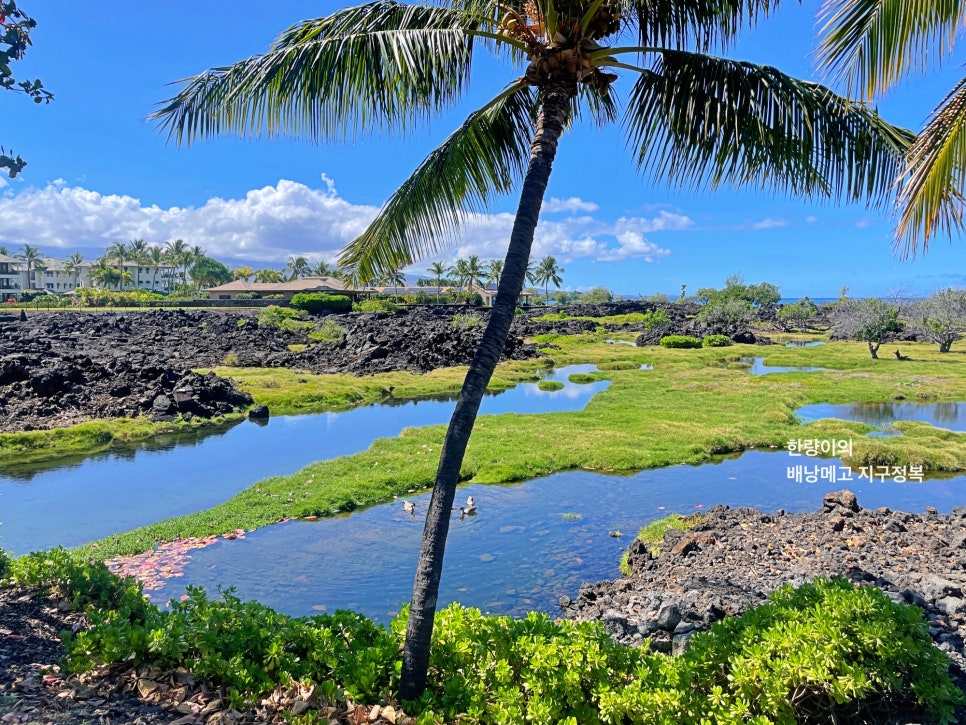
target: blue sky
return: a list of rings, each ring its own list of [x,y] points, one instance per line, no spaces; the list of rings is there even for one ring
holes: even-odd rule
[[[0,181],[0,242],[16,252],[26,242],[55,257],[79,250],[92,259],[111,243],[139,237],[158,244],[179,237],[233,266],[281,267],[293,253],[334,262],[339,247],[361,231],[396,187],[461,119],[520,73],[483,57],[474,67],[473,90],[460,108],[406,138],[370,137],[339,145],[317,145],[301,140],[212,139],[186,149],[171,146],[145,118],[155,105],[175,92],[170,82],[262,52],[279,32],[301,19],[324,15],[345,4],[332,1],[275,0],[272,4],[247,0],[150,3],[109,0],[73,4],[60,0],[22,0],[19,5],[39,22],[28,56],[14,67],[18,78],[41,77],[56,99],[45,107],[8,93],[0,94],[0,143],[27,158],[28,166],[17,179]],[[788,296],[834,297],[844,284],[856,295],[880,295],[902,286],[920,293],[964,282],[961,240],[935,242],[926,254],[905,263],[892,254],[889,214],[855,205],[807,202],[759,192],[694,193],[670,190],[643,177],[633,168],[618,127],[603,131],[578,125],[562,139],[535,242],[534,257],[553,254],[565,269],[564,287],[580,289],[602,284],[621,294],[678,293],[681,287],[721,286],[728,274],[741,273],[749,282],[772,281]],[[769,63],[800,77],[816,78],[811,59],[820,2],[807,0],[800,5],[792,2],[746,37],[731,57]],[[917,129],[952,85],[960,68],[952,61],[944,69],[914,80],[878,104],[889,121]],[[516,201],[512,194],[467,230],[443,259],[451,263],[459,253],[502,258]],[[407,271],[420,273],[435,259],[426,259]],[[630,78],[617,81],[617,90],[631,86]]]

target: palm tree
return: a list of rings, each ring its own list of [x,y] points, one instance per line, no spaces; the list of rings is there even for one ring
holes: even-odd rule
[[[432,277],[436,285],[436,299],[438,304],[440,300],[440,290],[444,276],[447,272],[447,267],[442,261],[437,261],[432,263],[427,271]]]
[[[90,272],[91,280],[94,285],[101,288],[107,288],[116,283],[121,279],[117,269],[112,266],[107,257],[102,257],[96,261]]]
[[[268,268],[256,271],[255,274],[255,281],[261,283],[277,283],[283,281],[283,274],[278,270]]]
[[[247,282],[255,275],[255,270],[248,266],[242,266],[233,270],[233,279],[241,279]]]
[[[381,280],[384,284],[393,286],[393,296],[397,297],[397,290],[398,286],[406,284],[406,278],[401,268],[395,268],[386,271],[381,278]]]
[[[4,245],[0,245],[0,255],[7,256],[9,256],[9,251],[8,247]]]
[[[289,256],[286,268],[289,272],[289,278],[293,280],[298,279],[308,274],[311,267],[305,256]]]
[[[503,260],[495,259],[489,261],[484,267],[486,287],[494,286],[498,286],[503,270]]]
[[[65,260],[64,267],[65,274],[72,275],[75,277],[74,288],[79,287],[79,278],[81,269],[81,265],[83,261],[83,255],[79,252],[75,252]]]
[[[559,267],[554,257],[548,255],[541,260],[535,271],[535,281],[544,284],[545,292],[545,304],[549,304],[549,298],[548,287],[551,282],[559,289],[562,282],[562,274],[566,271]]]
[[[192,260],[192,252],[186,243],[180,239],[172,241],[168,241],[165,246],[165,255],[170,265],[176,269],[182,267],[182,286],[187,287],[187,272]]]
[[[338,278],[339,272],[338,268],[330,264],[323,260],[322,260],[309,270],[313,276],[324,277],[333,277]]]
[[[467,260],[460,258],[458,258],[453,266],[449,269],[449,273],[453,275],[457,282],[459,292],[462,293],[468,281],[469,273]]]
[[[502,353],[524,279],[539,213],[563,128],[584,118],[600,124],[617,120],[620,109],[612,91],[620,70],[631,83],[623,120],[637,165],[680,187],[701,188],[749,184],[800,194],[885,201],[911,135],[885,123],[874,111],[833,94],[820,85],[796,80],[771,67],[727,60],[709,53],[732,44],[746,24],[753,24],[777,3],[766,0],[504,0],[453,0],[451,4],[406,5],[390,0],[379,0],[295,25],[263,55],[197,75],[154,114],[174,141],[184,144],[222,133],[303,134],[313,139],[342,140],[375,130],[407,131],[451,108],[469,85],[474,50],[490,49],[520,67],[509,85],[442,142],[390,198],[365,232],[345,247],[340,261],[360,281],[454,245],[466,219],[520,182],[520,197],[497,296],[447,429],[425,525],[407,630],[399,697],[412,700],[424,690],[445,543],[462,461],[484,391]],[[636,36],[628,47],[603,45],[620,31]]]
[[[938,62],[952,51],[954,39],[966,22],[966,5],[960,2],[892,0],[826,0],[822,12],[825,24],[819,55],[821,67],[844,83],[849,91],[871,100],[874,95],[886,92],[905,76],[919,73],[931,62]],[[920,241],[924,252],[935,235],[951,235],[964,230],[963,196],[966,191],[966,77],[962,77],[934,111],[906,155],[906,164],[899,177],[901,188],[897,203],[898,220],[895,232],[895,248],[905,256],[915,256]]]
[[[123,282],[123,267],[124,263],[128,257],[128,250],[127,245],[123,242],[118,241],[111,244],[105,252],[105,259],[117,259],[117,272],[116,281],[118,285],[118,290],[121,289]]]
[[[38,246],[34,246],[24,243],[22,252],[15,255],[15,257],[22,260],[25,264],[26,278],[24,289],[31,289],[36,288],[31,286],[31,271],[41,263],[43,258],[41,254]]]
[[[149,249],[150,245],[143,238],[138,238],[130,241],[127,246],[127,260],[135,263],[136,267],[135,271],[132,276],[132,279],[136,278],[137,283],[140,281],[140,269],[142,265],[147,265],[149,258]]]
[[[156,293],[157,289],[156,282],[157,275],[160,269],[165,263],[165,251],[158,245],[152,245],[146,250],[145,263],[151,266],[152,270],[152,278],[151,291]]]
[[[465,269],[467,284],[473,286],[481,286],[485,273],[481,265],[480,258],[476,255],[471,255],[466,261],[466,269]]]

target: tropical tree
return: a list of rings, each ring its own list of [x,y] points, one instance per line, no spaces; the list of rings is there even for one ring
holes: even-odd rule
[[[882,343],[894,339],[897,333],[902,329],[897,308],[878,298],[869,298],[865,299],[845,299],[838,302],[830,315],[833,329],[836,337],[866,342],[872,359],[878,359],[877,353]]]
[[[267,268],[268,269],[257,270],[255,273],[255,281],[261,283],[274,283],[283,282],[284,276],[279,270]]]
[[[246,282],[255,275],[255,270],[249,266],[243,266],[233,270],[232,275],[234,280],[241,279]]]
[[[798,194],[883,201],[912,135],[885,123],[873,110],[835,95],[817,84],[796,80],[771,67],[727,60],[715,54],[777,5],[776,0],[453,0],[447,4],[407,5],[391,0],[378,0],[293,26],[265,54],[195,76],[154,114],[173,140],[184,145],[219,133],[301,133],[313,139],[343,140],[376,130],[403,132],[449,110],[469,86],[473,52],[488,48],[519,68],[514,80],[441,143],[391,197],[367,229],[344,249],[340,261],[360,282],[454,245],[466,220],[520,182],[520,198],[495,303],[460,393],[443,445],[425,525],[407,629],[399,696],[411,700],[423,692],[446,539],[463,457],[486,386],[502,354],[524,279],[541,205],[563,130],[583,118],[602,125],[621,116],[614,92],[619,70],[630,84],[623,121],[636,165],[678,186],[697,189],[746,184]],[[606,46],[620,31],[634,36],[629,46]]]
[[[182,286],[187,288],[187,277],[188,269],[194,260],[194,254],[192,249],[181,238],[173,241],[168,241],[165,246],[165,255],[170,265],[176,269],[181,269]]]
[[[97,287],[105,289],[120,282],[121,277],[116,268],[112,266],[106,257],[102,257],[96,261],[90,272],[92,283]]]
[[[194,261],[190,269],[190,275],[193,282],[198,288],[203,288],[212,287],[229,282],[232,278],[232,273],[230,269],[221,262],[210,257],[204,255]]]
[[[157,289],[156,282],[157,275],[160,269],[165,263],[165,254],[163,249],[158,245],[150,245],[146,251],[145,262],[152,268],[152,278],[151,291],[156,293]]]
[[[321,277],[333,277],[338,279],[340,275],[340,272],[337,266],[329,264],[328,262],[322,260],[309,270],[311,275]]]
[[[487,287],[494,286],[498,286],[503,270],[503,260],[495,259],[490,261],[484,266],[485,282]]]
[[[111,244],[105,252],[105,259],[116,259],[117,274],[116,279],[119,291],[123,284],[124,263],[128,257],[128,246],[123,242],[118,241]]]
[[[444,277],[448,271],[446,266],[442,261],[437,261],[432,263],[427,271],[427,273],[431,275],[436,287],[436,300],[438,305],[440,299],[440,290]]]
[[[289,256],[286,269],[289,273],[289,278],[293,280],[301,278],[309,273],[311,266],[308,261],[304,256]]]
[[[918,335],[938,344],[940,353],[949,352],[953,343],[961,338],[966,330],[966,290],[949,288],[935,292],[927,298],[914,304],[908,316],[910,326]]]
[[[549,294],[548,289],[551,282],[559,289],[562,282],[562,275],[564,271],[557,263],[554,257],[548,255],[541,260],[536,269],[535,276],[535,280],[543,284],[545,293],[545,304],[549,303]]]
[[[380,280],[383,285],[391,285],[393,288],[393,295],[396,296],[398,286],[404,286],[406,283],[406,278],[402,268],[394,268],[386,271],[381,275]]]
[[[467,261],[459,257],[451,268],[448,271],[457,282],[458,291],[462,292],[467,283],[468,277]]]
[[[9,251],[8,247],[4,245],[0,245],[0,255],[9,256]]]
[[[26,274],[26,278],[25,289],[31,289],[31,271],[41,263],[43,258],[41,254],[38,246],[33,246],[25,243],[21,252],[14,256],[24,262]]]
[[[852,93],[869,100],[878,94],[887,92],[907,75],[920,73],[932,62],[938,63],[953,50],[954,41],[966,25],[966,3],[939,0],[826,0],[821,14],[825,23],[819,53],[820,65]],[[895,247],[906,256],[915,255],[920,242],[924,252],[935,235],[949,236],[964,230],[963,196],[966,191],[966,77],[962,77],[935,109],[908,152],[905,166],[899,176],[901,188],[897,204],[898,218],[895,234]]]
[[[64,270],[66,274],[74,276],[74,286],[75,288],[79,286],[79,280],[83,259],[83,255],[79,252],[75,252],[66,259],[64,265]]]
[[[485,273],[479,257],[476,255],[471,255],[466,261],[465,273],[467,285],[481,286]]]

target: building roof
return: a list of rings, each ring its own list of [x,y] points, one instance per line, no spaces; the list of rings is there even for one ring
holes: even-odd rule
[[[304,277],[299,279],[276,283],[270,283],[250,282],[239,279],[216,287],[206,288],[207,292],[232,292],[236,293],[243,292],[268,293],[297,292],[324,291],[342,291],[347,290],[344,282],[333,277]]]

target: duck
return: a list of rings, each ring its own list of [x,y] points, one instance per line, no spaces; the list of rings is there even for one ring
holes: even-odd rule
[[[465,507],[460,507],[459,509],[461,517],[468,515],[475,515],[477,511],[477,505],[475,500],[473,496],[468,496]]]
[[[403,503],[403,507],[405,512],[414,517],[415,507],[415,503],[404,500]]]

